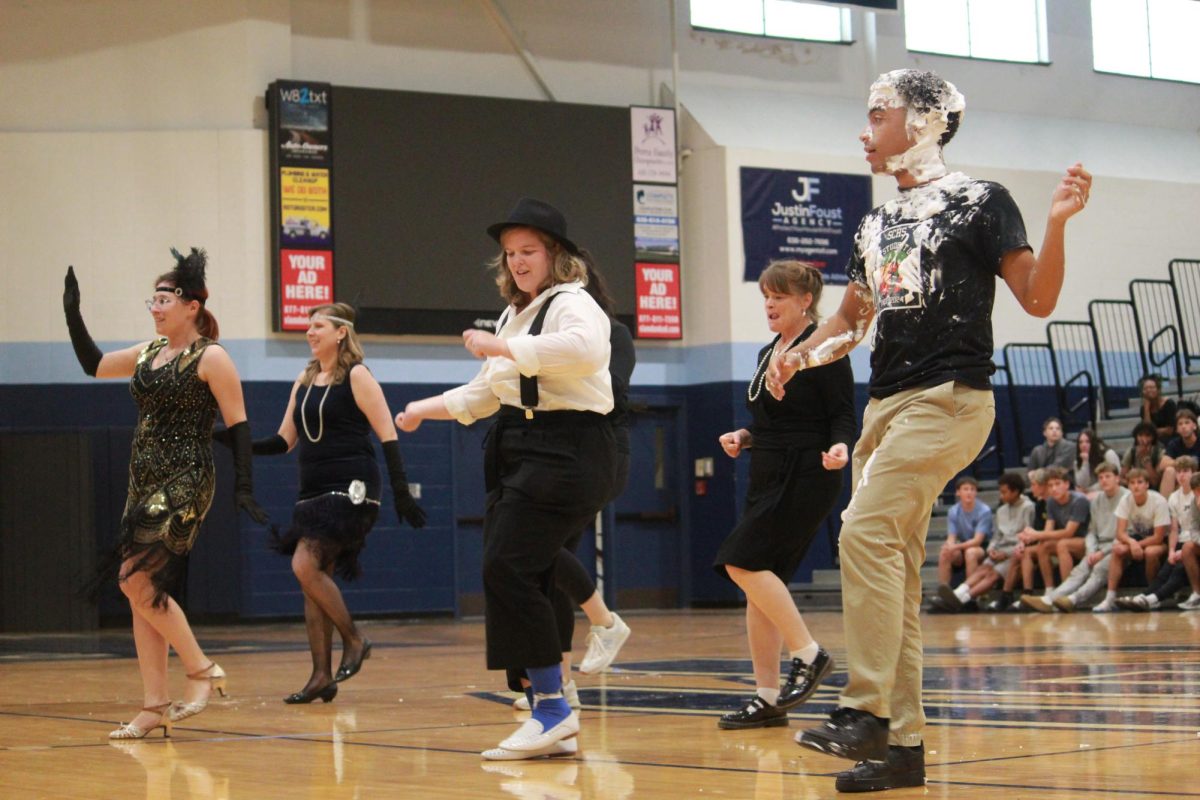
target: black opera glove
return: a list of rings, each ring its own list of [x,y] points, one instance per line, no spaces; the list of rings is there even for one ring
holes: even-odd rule
[[[227,428],[231,439],[235,472],[234,485],[234,500],[236,509],[246,511],[251,518],[259,524],[267,524],[270,518],[254,499],[252,485],[252,448],[248,423],[243,421]]]
[[[427,517],[426,513],[411,495],[409,489],[398,440],[382,442],[382,445],[398,517],[416,529],[424,527]]]
[[[256,456],[263,455],[276,455],[288,453],[287,440],[278,434],[272,436],[251,441],[251,453]],[[213,441],[232,450],[233,444],[233,438],[229,428],[214,430],[211,437]]]
[[[103,355],[89,334],[81,315],[79,285],[73,270],[73,266],[69,266],[64,282],[63,305],[71,341],[77,358],[86,375],[95,377],[98,367]]]

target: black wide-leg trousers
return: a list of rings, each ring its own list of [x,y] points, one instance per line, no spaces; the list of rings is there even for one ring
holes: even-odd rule
[[[488,669],[509,669],[509,685],[517,689],[526,669],[560,664],[561,649],[554,609],[556,556],[566,541],[588,523],[611,496],[616,470],[616,447],[611,425],[604,416],[585,412],[536,412],[532,420],[525,420],[521,411],[505,408],[490,434],[484,461],[488,493],[484,525],[483,575]]]

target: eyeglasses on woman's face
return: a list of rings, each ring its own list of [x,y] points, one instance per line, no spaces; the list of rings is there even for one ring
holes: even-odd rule
[[[156,310],[160,311],[164,311],[169,307],[175,303],[175,297],[168,295],[159,295],[152,298],[144,300],[147,310],[152,312]]]

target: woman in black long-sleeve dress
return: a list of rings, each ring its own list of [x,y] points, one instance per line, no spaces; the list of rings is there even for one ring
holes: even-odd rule
[[[747,402],[753,421],[750,427],[721,435],[721,447],[734,459],[747,448],[751,449],[750,484],[742,517],[719,550],[713,568],[736,583],[747,595],[747,630],[756,683],[756,694],[744,708],[721,717],[719,727],[729,729],[787,726],[787,709],[806,701],[833,666],[832,659],[811,636],[786,586],[805,555],[820,524],[831,511],[842,489],[842,474],[855,434],[852,370],[845,360],[795,374],[782,401],[777,401],[763,388],[772,356],[806,339],[817,325],[817,307],[824,282],[816,269],[797,261],[779,261],[768,266],[759,278],[768,325],[778,336],[759,353],[757,367],[747,390]],[[786,646],[792,666],[781,688],[779,680],[780,646]]]

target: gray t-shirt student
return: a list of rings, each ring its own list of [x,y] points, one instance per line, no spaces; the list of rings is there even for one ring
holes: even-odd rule
[[[1066,528],[1069,521],[1074,521],[1079,523],[1074,535],[1082,537],[1087,533],[1090,516],[1090,506],[1086,496],[1077,492],[1071,492],[1068,501],[1063,504],[1058,503],[1053,497],[1046,497],[1046,504],[1047,518],[1053,522],[1054,529],[1059,530]]]

